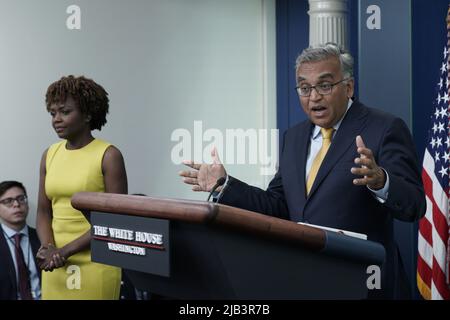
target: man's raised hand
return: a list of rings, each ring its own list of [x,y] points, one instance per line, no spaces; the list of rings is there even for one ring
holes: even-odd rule
[[[210,192],[215,185],[218,179],[222,177],[226,177],[227,174],[224,167],[219,158],[218,153],[215,146],[211,152],[211,156],[213,160],[213,164],[197,164],[190,160],[184,160],[183,164],[195,170],[187,170],[179,172],[179,176],[183,177],[183,182],[192,186],[192,191],[199,191]],[[219,187],[216,191],[220,191]]]

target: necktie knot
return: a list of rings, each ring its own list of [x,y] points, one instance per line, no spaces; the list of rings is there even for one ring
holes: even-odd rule
[[[322,139],[325,140],[331,140],[334,130],[334,128],[321,128]]]

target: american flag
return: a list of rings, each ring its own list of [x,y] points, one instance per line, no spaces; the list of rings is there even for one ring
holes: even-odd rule
[[[440,70],[440,76],[436,92],[436,98],[433,104],[434,112],[431,118],[431,124],[428,143],[424,155],[422,175],[426,196],[427,208],[425,216],[419,221],[417,280],[418,289],[425,299],[442,300],[450,300],[450,283],[449,279],[450,273],[449,267],[450,257],[450,228],[449,200],[450,140],[450,129],[449,125],[450,109],[449,97],[450,87],[449,73],[450,59],[450,5],[447,15],[447,44],[443,50],[443,60]]]

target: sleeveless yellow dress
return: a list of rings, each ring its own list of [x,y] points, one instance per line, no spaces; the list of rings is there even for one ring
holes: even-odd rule
[[[95,138],[92,142],[82,148],[75,150],[67,150],[65,140],[50,146],[47,153],[46,162],[46,168],[45,191],[52,204],[53,216],[52,225],[56,247],[61,247],[79,237],[89,230],[91,226],[80,211],[74,209],[71,205],[71,196],[79,191],[101,192],[105,191],[104,181],[102,171],[102,161],[105,151],[111,144]],[[96,300],[105,299],[119,299],[121,276],[121,268],[91,262],[91,253],[89,249],[71,256],[64,267],[56,269],[52,272],[42,272],[42,300],[65,299],[75,299],[79,300],[90,299]]]

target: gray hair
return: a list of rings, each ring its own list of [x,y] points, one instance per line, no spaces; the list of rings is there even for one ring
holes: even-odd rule
[[[323,45],[319,45],[315,47],[311,47],[304,49],[302,53],[297,57],[296,62],[296,71],[302,63],[313,62],[325,60],[331,57],[335,57],[339,59],[343,76],[345,78],[353,77],[353,68],[354,62],[353,58],[350,53],[339,47],[337,44],[329,42]]]

